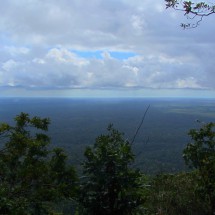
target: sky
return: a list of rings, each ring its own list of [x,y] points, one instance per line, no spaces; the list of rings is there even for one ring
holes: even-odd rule
[[[215,39],[214,16],[212,15],[204,19],[196,29],[184,30],[180,27],[181,22],[187,21],[182,12],[166,9],[164,0],[92,0],[88,1],[84,0],[2,0],[0,10],[0,97],[9,96],[40,96],[55,97],[59,96],[72,97],[186,97],[215,97]]]

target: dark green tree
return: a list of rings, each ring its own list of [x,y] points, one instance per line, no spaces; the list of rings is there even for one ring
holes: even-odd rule
[[[144,184],[142,176],[139,170],[133,169],[132,170],[131,165],[134,161],[134,155],[132,152],[132,145],[124,139],[122,134],[116,130],[112,126],[108,126],[108,135],[102,135],[97,138],[93,147],[87,147],[85,154],[86,159],[83,163],[83,174],[80,192],[80,204],[82,208],[81,212],[84,214],[95,215],[116,215],[134,214],[136,209],[144,202],[143,191]]]
[[[198,175],[195,170],[191,172],[171,174],[161,174],[156,176],[152,178],[150,190],[146,203],[149,215],[161,214],[170,215],[203,215],[207,214],[207,205],[197,194],[196,196],[195,190],[197,185],[197,181]]]
[[[182,23],[181,25],[184,29],[189,28],[193,28],[197,27],[204,17],[206,17],[210,15],[215,14],[215,3],[214,1],[206,2],[196,2],[188,1],[170,0],[165,0],[166,4],[166,8],[173,8],[176,10],[183,11],[185,16],[190,20],[193,22],[189,23]]]
[[[74,197],[76,189],[76,174],[74,168],[66,164],[66,160],[67,158],[62,149],[56,148],[52,150],[49,147],[50,140],[44,131],[48,131],[49,119],[36,117],[30,118],[28,114],[22,113],[15,118],[15,124],[14,126],[4,123],[0,124],[0,143],[1,147],[0,154],[0,214],[33,214],[37,215],[42,214],[48,214],[53,203],[57,201]]]
[[[192,142],[188,144],[184,150],[184,154],[183,155],[186,162],[189,166],[195,168],[198,173],[198,179],[197,181],[198,185],[196,191],[201,196],[204,201],[208,203],[208,214],[215,214],[215,123],[208,123],[203,125],[200,129],[192,129],[189,133],[192,139]]]

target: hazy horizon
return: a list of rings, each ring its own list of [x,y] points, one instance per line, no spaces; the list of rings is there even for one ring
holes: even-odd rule
[[[53,146],[63,147],[70,156],[71,162],[75,162],[76,157],[81,158],[86,146],[93,144],[98,136],[107,132],[106,129],[109,124],[113,123],[114,127],[125,134],[126,139],[131,140],[148,106],[150,106],[143,124],[135,141],[134,148],[135,153],[142,152],[140,156],[137,156],[137,160],[147,172],[154,172],[163,170],[173,172],[185,169],[182,157],[182,150],[189,140],[187,133],[191,128],[195,128],[200,126],[199,122],[209,122],[215,120],[215,99],[210,99],[166,98],[76,98],[53,98],[5,97],[0,99],[0,122],[5,122],[10,124],[14,123],[13,118],[21,112],[29,113],[30,117],[37,116],[50,118],[51,122],[48,134],[51,136],[51,142]]]

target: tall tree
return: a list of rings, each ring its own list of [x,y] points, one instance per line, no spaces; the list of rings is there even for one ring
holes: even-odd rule
[[[134,155],[132,152],[131,144],[123,138],[122,134],[116,130],[112,126],[108,126],[108,135],[102,135],[97,138],[93,147],[88,147],[85,152],[86,159],[83,163],[83,180],[81,184],[80,203],[82,206],[82,210],[83,214],[96,215],[120,215],[130,214],[133,212],[143,203],[143,199],[141,191],[143,188],[142,174],[138,171],[140,170],[132,169],[130,165],[134,162]]]
[[[204,17],[206,17],[210,15],[215,14],[215,2],[199,2],[172,0],[165,0],[166,4],[166,8],[173,8],[176,10],[183,11],[185,16],[190,20],[193,22],[186,23],[182,23],[181,25],[184,29],[189,28],[193,28],[197,27]]]
[[[203,125],[200,129],[196,130],[197,129],[192,129],[189,133],[192,139],[192,142],[188,144],[184,150],[184,158],[187,164],[191,167],[195,168],[199,175],[197,183],[198,183],[197,192],[208,204],[209,208],[209,214],[211,215],[215,214],[215,123],[210,123]]]
[[[28,114],[22,113],[15,118],[15,124],[14,126],[4,123],[0,124],[0,142],[1,146],[0,155],[0,214],[47,214],[51,207],[50,207],[53,202],[68,198],[74,197],[76,188],[75,186],[76,178],[76,174],[74,168],[66,164],[66,158],[67,158],[62,149],[56,148],[51,151],[48,147],[50,140],[48,136],[43,132],[48,131],[49,119],[36,117],[30,118]]]

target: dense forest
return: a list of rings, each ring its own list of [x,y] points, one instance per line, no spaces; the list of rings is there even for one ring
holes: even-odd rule
[[[86,147],[93,144],[98,136],[105,133],[107,125],[113,123],[115,128],[124,133],[124,138],[131,141],[145,111],[149,104],[150,106],[142,126],[137,135],[132,149],[135,155],[135,166],[139,168],[146,174],[173,173],[188,170],[182,157],[182,152],[186,145],[191,140],[187,133],[192,128],[199,128],[200,124],[196,122],[197,119],[204,122],[215,121],[215,103],[214,99],[157,98],[0,98],[0,122],[6,122],[12,125],[14,124],[13,119],[18,113],[23,112],[28,113],[32,116],[48,117],[50,120],[49,130],[47,132],[51,142],[50,147],[62,147],[67,153],[69,162],[81,170],[80,164],[84,158],[84,152]]]
[[[197,129],[190,129],[189,134],[191,141],[184,147],[183,154],[183,158],[190,170],[186,172],[168,173],[162,173],[154,175],[147,174],[135,167],[135,155],[133,151],[134,143],[126,139],[122,133],[115,129],[113,125],[109,125],[106,133],[97,137],[94,144],[86,147],[84,154],[84,160],[80,163],[81,171],[76,171],[76,166],[67,161],[69,158],[63,148],[50,147],[50,139],[47,132],[49,127],[50,121],[48,118],[32,117],[28,114],[22,113],[15,117],[15,123],[10,124],[6,123],[1,123],[0,128],[0,140],[1,144],[0,157],[0,214],[97,214],[146,214],[151,215],[160,214],[180,214],[211,215],[215,213],[215,139],[215,124],[199,122],[201,126]]]

